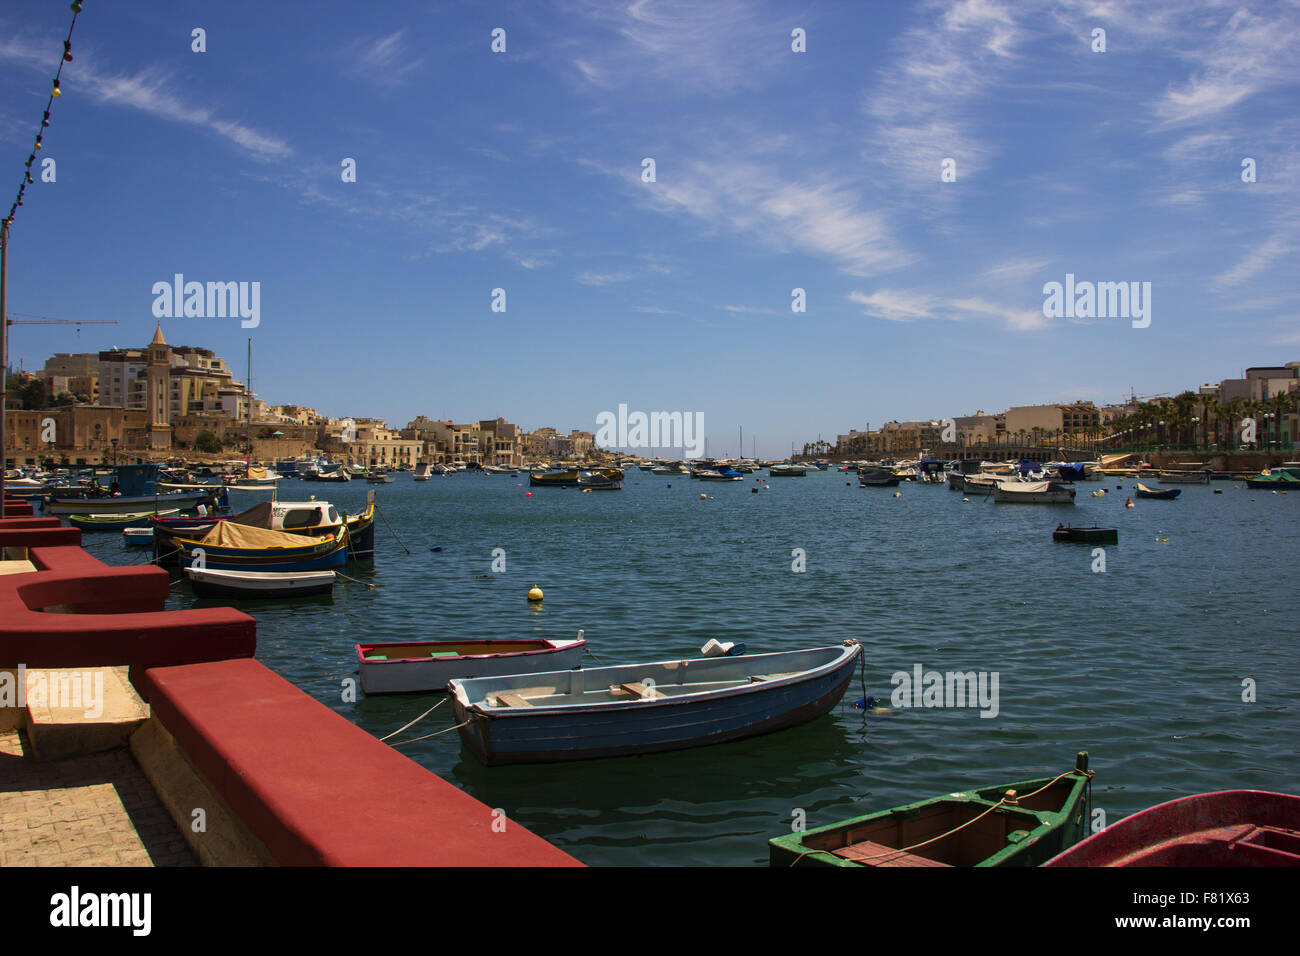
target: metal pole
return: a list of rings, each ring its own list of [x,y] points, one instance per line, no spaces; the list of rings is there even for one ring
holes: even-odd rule
[[[7,383],[7,337],[9,325],[6,308],[6,285],[9,220],[5,219],[0,224],[0,519],[5,518],[4,508],[5,490],[4,473],[7,460],[6,407]]]

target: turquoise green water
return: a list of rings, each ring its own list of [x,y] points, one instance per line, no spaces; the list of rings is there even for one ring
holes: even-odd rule
[[[341,679],[354,671],[354,643],[467,637],[572,636],[581,628],[602,663],[693,657],[709,638],[745,642],[751,653],[827,645],[852,637],[864,644],[866,693],[889,697],[894,671],[997,671],[999,714],[983,719],[975,707],[902,709],[890,716],[866,716],[850,704],[861,695],[858,680],[831,716],[779,734],[680,753],[530,767],[483,768],[462,750],[455,731],[401,749],[413,759],[592,865],[766,864],[766,839],[788,831],[797,809],[810,826],[951,791],[1066,771],[1080,748],[1092,754],[1094,801],[1110,821],[1178,795],[1237,787],[1298,792],[1296,688],[1300,680],[1295,621],[1300,494],[1279,495],[1232,486],[1186,487],[1177,502],[1139,501],[1129,510],[1114,482],[1081,484],[1075,507],[995,504],[932,485],[863,490],[837,472],[759,483],[707,483],[635,472],[620,493],[526,488],[526,479],[463,474],[416,484],[404,475],[377,490],[382,513],[413,553],[407,555],[380,521],[375,566],[347,569],[377,588],[340,582],[332,600],[244,604],[259,620],[258,659],[378,737],[395,730],[438,700],[430,695],[341,700]],[[1056,522],[1119,527],[1119,545],[1105,547],[1106,572],[1095,573],[1092,546],[1053,543]],[[316,494],[354,512],[363,504],[367,485],[329,486],[288,481],[280,489],[285,501]],[[142,560],[108,535],[88,539],[92,550],[114,564]],[[403,737],[453,726],[450,705],[441,707]],[[525,594],[534,583],[546,591],[541,608],[530,607]],[[1257,701],[1242,702],[1244,677],[1257,681]],[[199,604],[182,583],[171,606]],[[504,548],[506,571],[492,573],[495,548]],[[805,550],[806,572],[791,571],[796,548]]]

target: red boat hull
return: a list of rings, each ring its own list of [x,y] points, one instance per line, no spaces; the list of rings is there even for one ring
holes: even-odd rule
[[[1087,866],[1270,867],[1300,866],[1300,797],[1263,791],[1241,790],[1201,794],[1164,803],[1126,818],[1070,848],[1043,865],[1047,867]]]

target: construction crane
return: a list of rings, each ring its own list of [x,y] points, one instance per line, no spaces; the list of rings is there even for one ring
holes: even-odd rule
[[[11,312],[7,315],[28,315],[27,320],[15,320],[7,317],[7,326],[18,325],[76,325],[77,339],[79,340],[81,326],[89,324],[118,324],[117,320],[65,320],[14,312]]]

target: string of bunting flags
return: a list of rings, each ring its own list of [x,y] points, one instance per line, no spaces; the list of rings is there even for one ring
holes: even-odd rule
[[[38,152],[42,149],[45,130],[50,126],[51,109],[54,100],[62,95],[60,87],[61,74],[64,64],[73,60],[71,45],[71,39],[77,18],[83,8],[82,0],[73,0],[70,6],[73,15],[68,32],[63,44],[63,52],[43,115],[40,128],[36,136],[31,153],[26,161],[24,175],[15,199],[8,214],[0,225],[6,228],[14,221],[17,208],[23,205],[23,198],[27,186],[34,183],[32,168]]]

